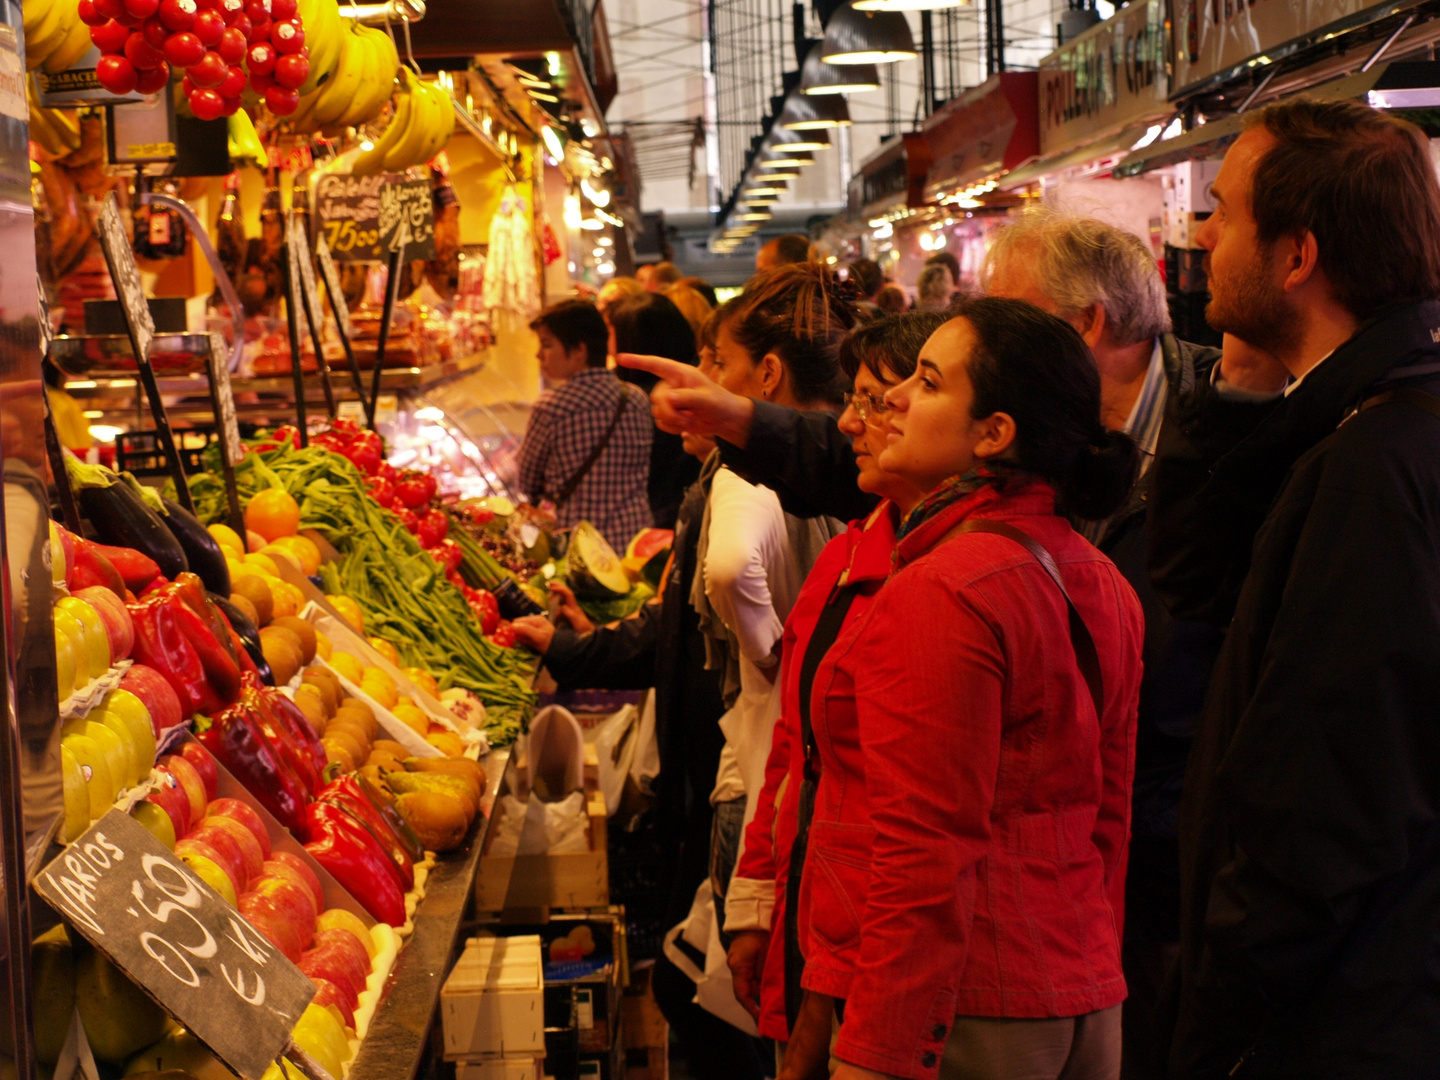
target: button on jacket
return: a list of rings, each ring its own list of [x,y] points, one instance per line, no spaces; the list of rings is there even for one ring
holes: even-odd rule
[[[1118,1004],[1125,996],[1120,944],[1143,624],[1139,602],[1114,565],[1055,515],[1052,489],[1036,481],[978,490],[901,539],[895,554],[897,571],[860,616],[849,621],[815,675],[811,710],[822,767],[801,897],[808,988],[847,999],[835,1056],[856,1065],[903,1077],[932,1077],[955,1015],[1030,1018],[1077,1016]],[[1073,653],[1065,601],[1040,564],[1014,541],[990,533],[941,538],[970,516],[1007,520],[1050,550],[1097,646],[1104,688],[1104,714],[1098,718]]]

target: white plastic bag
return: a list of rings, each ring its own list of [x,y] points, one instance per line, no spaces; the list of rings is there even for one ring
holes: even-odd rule
[[[685,919],[667,934],[664,945],[665,955],[698,986],[694,1001],[707,1011],[748,1035],[759,1036],[755,1022],[736,999],[725,950],[720,941],[711,885],[707,877],[698,888],[691,910]],[[705,955],[704,970],[700,969],[686,952],[674,943],[681,937],[692,947]]]

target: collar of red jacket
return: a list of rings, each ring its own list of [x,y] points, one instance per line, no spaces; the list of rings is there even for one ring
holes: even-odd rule
[[[891,562],[895,546],[895,535],[900,514],[894,503],[886,498],[864,521],[852,522],[849,532],[849,554],[845,571],[838,583],[842,585],[872,581],[884,582],[891,572]]]
[[[1001,485],[988,485],[960,500],[904,537],[895,548],[894,568],[898,569],[931,550],[955,527],[970,517],[999,519],[1016,522],[1023,529],[1018,519],[1036,516],[1052,516],[1055,512],[1055,496],[1053,488],[1042,480],[1033,479]]]

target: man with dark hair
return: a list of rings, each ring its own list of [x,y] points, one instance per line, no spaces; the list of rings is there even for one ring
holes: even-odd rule
[[[859,258],[848,264],[849,280],[855,283],[861,300],[873,303],[885,282],[883,274],[878,263],[868,258]]]
[[[811,246],[809,238],[796,234],[787,234],[771,240],[761,247],[756,256],[756,272],[760,273],[782,265],[807,262],[810,258]]]
[[[561,529],[589,519],[613,546],[621,548],[652,520],[647,491],[652,425],[645,394],[637,387],[621,382],[606,366],[609,331],[602,316],[590,301],[566,300],[547,307],[530,325],[539,339],[537,355],[547,387],[534,404],[517,457],[519,489],[534,501],[551,500]]]
[[[1231,148],[1212,189],[1217,208],[1196,236],[1209,253],[1210,323],[1227,334],[1225,356],[1211,376],[1171,399],[1153,482],[1151,564],[1155,582],[1176,615],[1230,624],[1193,743],[1181,809],[1181,985],[1171,1065],[1174,1077],[1395,1078],[1434,1075],[1440,1056],[1440,587],[1440,193],[1424,134],[1406,122],[1354,102],[1300,99],[1262,109]]]
[[[943,266],[949,270],[954,288],[958,290],[961,282],[960,265],[957,257],[949,251],[939,251],[929,256],[924,263],[926,267],[938,265]]]

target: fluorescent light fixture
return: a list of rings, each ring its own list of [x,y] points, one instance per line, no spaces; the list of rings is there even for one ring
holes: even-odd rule
[[[768,221],[774,216],[770,213],[754,212],[738,215],[738,220],[745,221]]]
[[[970,0],[855,0],[854,9],[864,11],[911,11],[934,10],[952,8],[969,5]]]
[[[618,228],[624,228],[625,224],[623,218],[607,212],[605,210],[597,208],[595,212],[595,216],[602,221]]]
[[[123,433],[124,429],[109,425],[89,425],[89,432],[91,437],[102,443],[113,442],[119,434]]]
[[[614,274],[615,270],[615,265],[610,262],[603,262],[596,265],[596,269],[597,273],[603,276],[609,276]]]
[[[758,187],[746,187],[743,192],[744,197],[749,198],[756,196],[772,195],[777,197],[785,193],[786,188],[758,186]]]
[[[426,406],[415,410],[414,417],[418,420],[429,422],[438,422],[443,420],[445,415],[443,411],[439,408],[434,406]]]
[[[604,228],[604,223],[597,218],[588,218],[580,221],[579,226],[581,230],[599,230]]]
[[[611,193],[603,188],[597,189],[591,185],[588,178],[582,178],[580,186],[583,193],[595,206],[603,208],[609,205],[611,198]]]
[[[802,66],[800,92],[806,96],[843,94],[874,91],[881,89],[876,65],[832,65],[824,62],[821,58],[823,46],[818,43],[811,48]]]
[[[826,27],[820,58],[826,63],[836,65],[884,64],[913,59],[918,55],[906,16],[898,11],[857,11],[851,1],[833,13]]]
[[[541,129],[541,136],[547,150],[557,162],[564,159],[564,145],[559,135],[554,127],[550,125],[543,125]]]
[[[561,72],[561,62],[559,54],[553,51],[545,53],[548,74],[551,76],[558,76]]]

